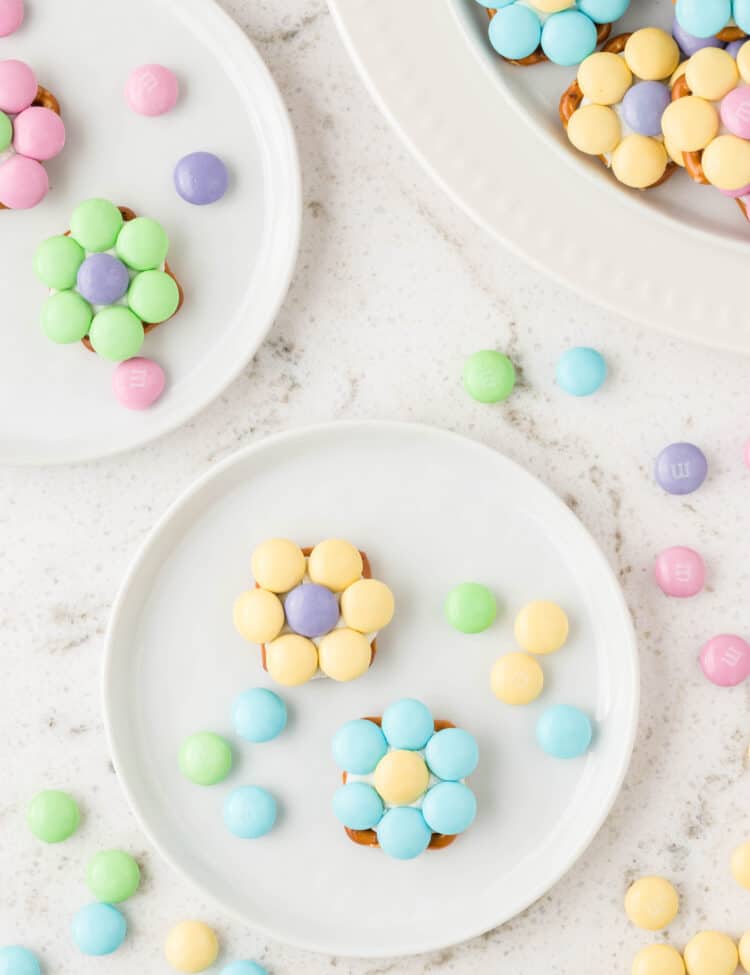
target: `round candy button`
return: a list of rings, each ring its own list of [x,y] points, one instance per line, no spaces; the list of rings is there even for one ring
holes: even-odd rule
[[[145,323],[161,323],[172,317],[178,309],[180,297],[177,283],[170,274],[159,270],[151,270],[140,273],[133,279],[128,292],[128,304],[132,311]]]
[[[41,966],[35,955],[25,947],[17,945],[0,947],[0,975],[41,975]],[[2,0],[0,0],[0,16],[2,11]]]
[[[79,341],[87,335],[92,321],[93,313],[91,307],[76,291],[61,291],[47,298],[42,310],[41,321],[43,330],[47,337],[56,343],[67,344]]]
[[[126,102],[133,111],[141,115],[153,117],[168,113],[175,105],[179,96],[179,83],[174,73],[164,66],[156,64],[146,64],[133,69],[126,82],[125,89]]]
[[[720,116],[723,123],[732,134],[744,139],[750,139],[750,86],[744,85],[733,90],[724,97],[720,106]]]
[[[634,189],[643,189],[655,185],[662,178],[668,162],[667,154],[663,144],[655,139],[636,133],[625,137],[613,152],[611,163],[613,172],[618,181]]]
[[[660,81],[642,81],[632,86],[625,95],[622,103],[621,110],[626,124],[635,132],[648,136],[658,136],[662,135],[661,122],[663,113],[671,101],[669,87]]]
[[[87,869],[87,883],[91,891],[98,900],[108,903],[119,903],[125,901],[136,893],[140,884],[140,868],[132,856],[120,850],[101,851],[90,860]]]
[[[284,539],[270,539],[257,546],[252,555],[252,571],[256,582],[261,587],[275,593],[284,593],[289,591],[301,582],[306,568],[305,558],[300,548],[294,542]]]
[[[548,654],[561,648],[568,638],[569,626],[567,615],[559,605],[548,601],[534,601],[523,607],[517,616],[514,626],[515,637],[520,647],[528,652],[536,654]]]
[[[31,209],[40,203],[46,196],[49,188],[48,176],[46,170],[38,161],[16,154],[0,165],[0,201],[7,209]]]
[[[542,49],[551,62],[564,66],[576,65],[595,51],[597,40],[597,29],[592,20],[579,10],[568,9],[554,14],[547,19],[542,28],[541,41]]]
[[[227,777],[232,767],[232,751],[228,742],[213,732],[200,732],[189,737],[184,741],[179,754],[179,765],[184,776],[196,784],[204,786],[214,785]]]
[[[46,108],[32,105],[16,117],[13,124],[14,132],[14,149],[20,154],[41,161],[49,160],[59,154],[65,143],[65,129],[63,121],[58,114]]]
[[[625,45],[624,56],[629,68],[635,76],[643,80],[663,80],[669,78],[679,63],[680,55],[678,45],[671,36],[659,28],[647,27],[636,31],[631,35]]]
[[[305,683],[313,677],[318,668],[318,652],[314,643],[306,637],[291,633],[280,636],[266,645],[266,664],[268,672],[273,679],[284,686],[298,686]]]
[[[578,708],[566,705],[557,705],[546,710],[539,718],[536,728],[536,739],[543,751],[556,758],[571,759],[579,757],[587,751],[592,737],[592,727],[589,718]]]
[[[129,267],[138,271],[144,271],[161,268],[166,259],[169,246],[169,242],[166,232],[158,222],[148,217],[138,217],[125,223],[118,235],[116,245],[117,256]]]
[[[750,674],[750,645],[740,637],[735,635],[722,634],[711,638],[703,647],[700,652],[700,664],[704,674],[710,681],[718,686],[727,687],[735,686],[743,682]]]
[[[685,946],[684,955],[685,965],[689,975],[735,975],[739,959],[737,948],[732,939],[724,933],[713,931],[702,931],[695,935]]]
[[[315,546],[308,559],[308,570],[311,580],[336,592],[341,592],[360,578],[363,572],[363,561],[359,550],[349,542],[336,539],[328,539]]]
[[[336,733],[332,742],[332,752],[335,763],[342,770],[353,774],[364,775],[372,773],[389,748],[380,726],[364,719],[357,719],[344,724]]]
[[[24,18],[24,0],[0,0],[0,37],[8,36],[13,33],[22,25]],[[12,972],[8,975],[15,975]],[[18,975],[22,975],[19,971]]]
[[[266,742],[274,739],[283,731],[287,723],[287,709],[283,700],[274,692],[265,688],[251,688],[237,697],[233,705],[232,718],[235,730],[240,737],[247,741],[258,743]]]
[[[620,19],[626,12],[630,4],[630,0],[578,0],[578,8],[593,20],[596,24],[610,23]]]
[[[719,132],[719,116],[715,108],[710,102],[692,95],[674,100],[666,109],[662,117],[662,130],[666,140],[680,152],[692,152],[704,149]]]
[[[703,560],[699,553],[687,547],[675,546],[665,550],[657,556],[654,569],[656,581],[662,591],[667,595],[680,598],[693,597],[703,590],[705,579],[705,568]]]
[[[313,583],[298,585],[286,596],[285,611],[288,624],[294,632],[307,637],[318,637],[330,631],[337,623],[339,616],[338,602],[335,595],[326,587]]]
[[[713,47],[718,48],[722,47],[722,43],[717,37],[713,36],[702,38],[697,37],[691,34],[683,28],[676,16],[673,21],[672,32],[674,38],[685,55],[689,58],[698,51],[707,47]],[[737,52],[731,52],[733,57]]]
[[[220,975],[268,975],[267,970],[256,962],[248,960],[236,960],[221,969]]]
[[[37,95],[37,82],[33,71],[27,64],[18,60],[0,60],[0,110],[8,114],[13,115],[20,113],[31,105]]]
[[[745,41],[742,45],[735,56],[736,58],[738,69],[742,78],[746,83],[750,83],[750,42]]]
[[[619,116],[612,108],[592,103],[577,109],[570,118],[566,130],[569,140],[579,151],[592,155],[602,155],[613,151],[621,140],[622,132]]]
[[[612,52],[597,52],[584,60],[579,67],[577,77],[578,83],[584,97],[594,104],[605,106],[613,105],[621,102],[632,82],[632,75],[624,58]]]
[[[34,262],[34,268],[38,277],[48,288],[58,290],[72,289],[76,285],[78,270],[86,257],[83,249],[72,237],[59,235],[48,239],[39,246],[36,252]]]
[[[489,23],[489,40],[495,50],[502,56],[511,60],[520,60],[534,53],[540,44],[542,27],[539,17],[535,11],[524,5],[513,3],[501,7]]]
[[[732,14],[732,5],[731,0],[677,0],[676,9],[676,17],[682,27],[691,34],[698,37],[708,37],[716,34],[726,27]]]
[[[373,829],[381,819],[384,813],[384,806],[381,798],[372,786],[364,782],[349,782],[339,787],[333,798],[333,810],[336,817],[346,828],[357,830]]]
[[[382,716],[382,729],[389,744],[394,748],[412,750],[422,750],[434,733],[434,719],[429,709],[421,701],[406,698],[395,702],[387,707]]]
[[[193,920],[181,922],[173,926],[168,933],[164,947],[165,958],[169,965],[177,971],[189,975],[203,971],[213,965],[219,954],[219,943],[215,932],[205,923]]]
[[[606,379],[607,373],[606,363],[602,355],[594,349],[586,347],[577,347],[569,350],[559,359],[556,371],[556,382],[565,392],[578,397],[591,395],[599,389]],[[645,82],[641,84],[650,84]]]
[[[122,913],[114,906],[104,903],[94,903],[81,908],[74,917],[72,924],[72,934],[74,942],[81,952],[90,956],[104,956],[112,953],[120,947],[127,933],[127,922]]]
[[[146,409],[155,403],[163,393],[165,385],[165,374],[160,365],[154,361],[144,357],[137,356],[119,363],[113,372],[112,383],[115,397],[126,409],[137,410]]]
[[[679,897],[673,885],[664,878],[656,876],[641,877],[631,885],[626,894],[624,903],[627,916],[633,924],[642,929],[653,931],[664,929],[674,920],[679,910]]]
[[[345,589],[341,596],[341,614],[346,625],[362,633],[373,633],[389,624],[394,614],[394,597],[389,588],[383,583],[374,579],[362,579]]]
[[[321,638],[318,649],[319,665],[322,672],[332,679],[341,682],[346,682],[356,679],[364,674],[369,667],[372,659],[371,643],[363,634],[342,626],[333,630]]]
[[[380,761],[375,769],[373,783],[376,790],[385,802],[391,805],[408,805],[414,802],[424,794],[429,782],[429,773],[424,760],[417,752],[404,750],[394,750],[387,753]]]
[[[92,347],[102,358],[115,362],[120,362],[138,355],[144,340],[144,331],[142,323],[129,309],[119,305],[111,305],[103,308],[95,314],[89,330],[89,337]]]
[[[88,251],[99,252],[109,250],[114,246],[123,224],[123,218],[118,208],[108,200],[93,198],[78,205],[72,215],[70,225],[72,235],[79,244]]]
[[[425,754],[427,764],[436,777],[448,781],[456,781],[468,777],[476,769],[479,759],[479,749],[475,738],[466,731],[456,728],[445,728],[434,735],[427,744]]]
[[[730,866],[732,875],[739,885],[750,890],[750,841],[744,843],[735,849],[731,856]]]
[[[34,836],[46,843],[59,843],[69,838],[77,829],[80,822],[80,812],[75,800],[67,793],[55,790],[47,790],[37,794],[30,802],[27,812],[27,823]]]
[[[472,398],[482,403],[495,403],[507,399],[513,390],[516,378],[515,368],[512,362],[506,355],[494,350],[483,350],[472,355],[464,364],[463,381],[466,390]]]
[[[234,790],[226,799],[223,812],[224,822],[231,833],[242,839],[255,839],[266,835],[273,827],[276,821],[277,811],[276,799],[266,790],[256,786],[244,786]]]
[[[92,304],[102,306],[114,304],[126,293],[130,284],[130,279],[128,271],[124,264],[115,257],[106,253],[94,253],[87,257],[80,266],[77,276],[77,285],[79,293]]]
[[[630,975],[685,975],[685,968],[682,956],[672,945],[658,943],[647,946],[638,951],[634,959]]]
[[[229,179],[227,169],[223,161],[213,154],[206,152],[196,152],[182,158],[177,164],[174,171],[174,184],[178,193],[186,202],[196,205],[205,205],[214,203],[223,197],[227,191]]]
[[[541,694],[544,682],[543,670],[535,658],[524,653],[514,652],[500,657],[492,667],[490,680],[493,694],[502,702],[512,705],[524,705],[532,702]]]
[[[432,837],[432,833],[419,809],[403,806],[389,809],[383,817],[377,827],[377,834],[380,847],[386,854],[396,859],[406,860],[415,858],[427,849]]]
[[[709,182],[721,190],[733,191],[742,189],[750,185],[750,142],[731,134],[721,134],[710,143],[703,152],[702,163],[705,175]]]
[[[688,61],[685,71],[686,80],[693,94],[699,97],[712,101],[718,101],[733,89],[739,80],[739,73],[735,59],[727,52],[719,48],[708,47],[699,51]]]
[[[455,835],[464,832],[474,822],[477,806],[476,799],[471,789],[459,782],[441,782],[430,788],[425,797],[422,809],[422,814],[429,828],[435,833],[446,835]]]
[[[750,931],[746,931],[740,940],[739,945],[739,957],[740,963],[746,972],[750,972]]]
[[[494,622],[497,612],[497,605],[495,597],[487,587],[477,583],[466,582],[458,585],[449,593],[445,603],[445,613],[447,621],[455,628],[461,632],[468,634],[474,634],[484,631]]]
[[[659,485],[670,494],[681,495],[692,493],[702,485],[707,475],[708,467],[706,457],[698,447],[690,443],[678,442],[666,446],[657,457],[655,469],[655,477]]]
[[[235,628],[243,638],[253,643],[263,644],[274,640],[282,630],[285,618],[283,605],[278,596],[268,590],[257,588],[243,593],[235,600],[233,611],[233,620]]]

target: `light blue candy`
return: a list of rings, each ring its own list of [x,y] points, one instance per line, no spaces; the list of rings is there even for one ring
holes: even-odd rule
[[[339,787],[333,798],[333,811],[338,820],[347,828],[357,830],[372,829],[379,823],[384,813],[384,806],[381,798],[375,789],[370,785],[364,782],[350,782]]]
[[[626,12],[630,4],[630,0],[578,0],[577,6],[580,11],[588,16],[597,24],[606,23],[612,23],[622,17]]]
[[[533,53],[539,45],[542,33],[541,23],[537,14],[530,8],[513,3],[502,7],[490,21],[489,30],[489,38],[492,45],[499,54],[508,59],[515,60],[522,59]]]
[[[230,963],[221,969],[220,975],[268,975],[267,971],[264,967],[253,961],[247,960],[237,960]]]
[[[569,350],[560,357],[556,371],[556,383],[566,392],[575,396],[587,396],[597,391],[605,381],[607,374],[606,362],[600,353],[594,349],[586,347],[577,347]]]
[[[277,811],[276,799],[266,790],[257,786],[242,786],[230,793],[224,803],[223,816],[225,824],[234,835],[243,839],[255,839],[267,834],[273,827],[276,821]]]
[[[597,32],[595,24],[588,16],[574,9],[569,9],[551,15],[544,24],[541,36],[541,48],[549,60],[558,65],[571,66],[579,64],[595,50],[597,42]]]
[[[82,953],[92,956],[104,956],[112,953],[120,947],[127,933],[127,923],[125,917],[117,908],[105,903],[92,903],[80,909],[73,919],[72,926],[73,941]]]
[[[733,9],[734,18],[738,27],[747,33],[750,33],[750,0],[734,0]],[[746,42],[742,41],[737,43],[741,44]]]
[[[380,847],[387,855],[400,860],[410,860],[420,855],[430,843],[432,832],[426,823],[420,810],[412,807],[401,806],[392,808],[388,811],[378,825],[377,834]]]
[[[479,757],[478,745],[474,737],[466,731],[456,728],[448,728],[440,731],[431,738],[426,747],[425,756],[427,764],[436,777],[444,780],[455,781],[469,776],[477,766]]]
[[[0,975],[41,975],[41,969],[39,961],[31,951],[22,946],[15,945],[0,948]]]
[[[232,719],[237,734],[245,740],[257,743],[267,742],[278,736],[286,728],[287,718],[287,709],[282,699],[273,691],[263,688],[253,688],[238,696],[233,705]]]
[[[406,698],[393,703],[384,712],[382,718],[382,730],[388,742],[393,748],[408,750],[421,750],[434,733],[434,719],[428,708],[418,700]]]
[[[556,705],[545,710],[538,720],[536,728],[537,741],[543,751],[556,758],[567,759],[577,758],[586,752],[592,740],[592,725],[587,715],[578,708],[567,705]]]
[[[382,731],[377,725],[364,719],[357,719],[348,722],[337,731],[332,742],[333,759],[339,768],[353,774],[370,774],[387,751],[387,743]]]
[[[466,830],[473,822],[476,815],[477,804],[474,794],[469,787],[459,782],[441,782],[429,789],[423,802],[422,810],[423,816],[428,826],[433,832],[448,835],[456,835]]]
[[[726,27],[732,15],[732,7],[731,0],[677,0],[676,9],[676,17],[681,26],[689,33],[697,37],[705,38],[716,34]]]

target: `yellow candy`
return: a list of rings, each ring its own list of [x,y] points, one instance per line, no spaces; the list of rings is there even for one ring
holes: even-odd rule
[[[672,37],[661,29],[650,27],[635,31],[627,41],[624,51],[624,57],[632,73],[642,80],[660,80],[668,78],[676,68],[680,60],[680,55],[678,46]]]
[[[370,665],[372,654],[370,643],[364,635],[354,630],[346,628],[339,628],[332,631],[321,639],[318,649],[320,669],[329,677],[337,681],[344,682],[354,680],[366,672]]]
[[[284,626],[284,610],[281,601],[275,594],[263,589],[255,589],[243,593],[236,599],[233,609],[233,620],[235,628],[243,638],[253,643],[263,644],[273,640],[278,636]]]
[[[750,41],[742,45],[737,55],[736,62],[742,80],[750,84]]]
[[[272,539],[264,542],[255,549],[252,556],[252,569],[255,580],[260,587],[275,593],[286,593],[301,582],[305,572],[305,559],[301,550],[294,542],[283,539]]]
[[[579,86],[585,98],[598,105],[611,105],[621,102],[632,82],[632,74],[624,58],[612,52],[597,52],[586,58],[579,67],[577,78]]]
[[[677,147],[672,144],[670,140],[665,137],[665,146],[670,159],[679,166],[684,167],[685,165],[683,153]]]
[[[612,170],[618,180],[631,188],[644,189],[657,183],[663,175],[668,162],[667,153],[663,144],[650,137],[637,134],[632,134],[623,139],[614,152],[611,161]]]
[[[739,957],[740,963],[745,972],[750,973],[750,931],[747,931],[740,940],[739,945]]]
[[[421,755],[413,751],[395,750],[386,754],[380,761],[375,769],[373,785],[385,802],[394,805],[407,805],[415,801],[423,795],[429,785],[429,771]]]
[[[666,944],[654,944],[641,949],[635,956],[630,975],[685,975],[685,967],[682,957],[674,947]]]
[[[515,621],[514,631],[517,642],[526,651],[537,654],[546,654],[558,650],[566,641],[569,628],[567,616],[560,606],[551,602],[543,601],[536,601],[528,604],[521,609]]]
[[[311,552],[308,563],[308,572],[313,582],[327,587],[336,592],[342,591],[361,577],[363,570],[363,563],[361,555],[357,548],[348,542],[334,539],[329,539],[318,544]]]
[[[733,851],[730,864],[732,875],[739,885],[750,890],[750,841],[744,843]]]
[[[542,669],[537,660],[523,653],[513,652],[500,657],[493,666],[490,677],[493,694],[504,703],[512,705],[525,705],[536,699],[543,689],[544,677]]]
[[[671,76],[669,81],[669,85],[670,89],[673,87],[675,82],[681,77],[685,74],[686,69],[688,61],[686,61],[679,64]]]
[[[386,626],[392,619],[394,612],[394,599],[392,593],[384,583],[373,579],[361,579],[346,589],[341,595],[341,614],[347,626],[362,633],[372,633]]]
[[[533,0],[533,5],[536,9],[545,13],[555,13],[575,6],[575,0]]]
[[[695,53],[686,64],[685,75],[689,86],[693,94],[711,101],[718,101],[736,86],[739,79],[739,73],[735,59],[722,48],[704,48]]]
[[[670,103],[662,117],[662,129],[665,139],[676,149],[682,152],[692,152],[704,149],[719,131],[719,116],[714,106],[709,102],[696,96],[686,96]]]
[[[722,190],[737,190],[750,184],[750,142],[734,135],[720,135],[709,144],[703,152],[702,163],[705,175],[711,184]]]
[[[305,683],[315,674],[318,667],[318,654],[316,646],[311,640],[296,634],[285,634],[266,645],[266,664],[268,672],[273,679],[285,686],[297,686]]]
[[[172,927],[167,936],[164,949],[166,959],[170,966],[181,973],[198,973],[208,968],[215,962],[219,952],[219,946],[216,934],[208,925],[199,921],[184,921]]]
[[[598,104],[589,104],[575,111],[569,120],[567,128],[567,135],[572,144],[582,152],[593,155],[602,155],[615,149],[621,139],[621,129],[619,117],[613,109]]]
[[[667,927],[677,915],[679,908],[679,896],[670,882],[659,876],[648,876],[636,880],[628,890],[625,897],[625,911],[631,922],[640,928],[655,931]]]
[[[703,931],[694,936],[687,944],[684,951],[684,959],[688,975],[735,975],[738,963],[738,951],[733,941],[725,934],[714,931]]]

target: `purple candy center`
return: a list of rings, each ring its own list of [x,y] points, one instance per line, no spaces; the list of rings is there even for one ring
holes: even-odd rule
[[[288,625],[294,632],[310,638],[324,635],[334,628],[339,618],[339,606],[335,595],[326,587],[312,583],[300,584],[288,594],[285,601],[285,612]]]
[[[206,205],[217,201],[225,194],[228,186],[228,174],[225,164],[215,155],[205,152],[197,152],[186,156],[177,163],[174,173],[174,184],[179,195],[186,201],[195,205]]]
[[[129,274],[125,265],[114,256],[104,253],[96,253],[87,257],[79,269],[77,277],[77,288],[81,295],[93,305],[109,305],[118,301],[127,292],[130,282]]]
[[[670,102],[670,92],[667,86],[657,81],[641,81],[632,86],[626,93],[623,99],[621,109],[623,117],[626,123],[634,132],[648,136],[656,136],[661,134],[661,122],[662,116]]]

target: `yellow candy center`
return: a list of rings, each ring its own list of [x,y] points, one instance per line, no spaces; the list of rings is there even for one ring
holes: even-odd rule
[[[429,772],[423,758],[416,752],[401,750],[394,750],[385,755],[377,765],[374,775],[374,787],[386,803],[393,805],[407,805],[413,803],[423,795],[429,785]]]

